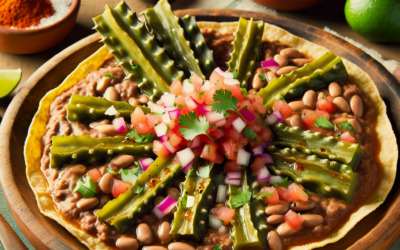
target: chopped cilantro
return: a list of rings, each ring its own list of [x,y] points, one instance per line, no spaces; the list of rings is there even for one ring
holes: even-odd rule
[[[211,129],[216,127],[215,123],[214,125],[213,123],[210,128],[211,128]]]
[[[142,194],[142,192],[144,189],[144,188],[140,186],[136,186],[132,191],[134,193],[138,194],[138,196],[141,192]]]
[[[261,81],[266,81],[266,77],[265,74],[259,74],[258,77],[259,77]]]
[[[197,174],[199,176],[203,178],[205,178],[209,177],[210,171],[211,169],[209,165],[205,166],[204,166],[198,169]]]
[[[333,237],[337,235],[338,235],[338,231],[334,233],[333,233],[331,237]]]
[[[348,121],[344,121],[344,122],[339,123],[339,128],[342,129],[348,130],[353,134],[355,134],[355,132],[354,128]]]
[[[231,195],[230,204],[231,202],[231,207],[235,209],[247,203],[250,203],[251,193],[250,191],[243,192],[240,188],[237,194]]]
[[[74,189],[73,190],[74,194],[77,190],[81,194],[83,198],[89,198],[93,197],[96,193],[96,187],[94,182],[90,177],[86,177],[86,182],[83,182],[82,179],[79,179]]]
[[[179,126],[184,127],[179,129],[179,132],[183,135],[186,140],[193,140],[196,136],[201,135],[207,135],[212,141],[213,139],[206,132],[209,127],[209,122],[207,121],[205,116],[199,116],[199,120],[197,117],[196,113],[192,111],[185,115],[181,115],[178,122]]]
[[[140,66],[138,65],[133,65],[130,67],[134,70],[135,70]]]
[[[227,113],[228,115],[227,111],[233,111],[240,115],[242,118],[242,114],[237,110],[238,99],[234,96],[232,96],[232,92],[228,90],[221,89],[217,90],[216,90],[215,94],[213,96],[214,101],[216,101],[211,104],[212,110],[218,113],[224,114],[224,117]]]
[[[242,96],[243,95],[247,95],[248,93],[246,88],[240,88]]]
[[[139,172],[139,170],[137,169],[125,169],[121,168],[118,173],[120,173],[122,181],[129,182],[133,184],[135,183],[138,178]]]
[[[213,248],[213,250],[222,250],[222,247],[221,246],[217,244],[218,245],[214,245]]]
[[[307,195],[311,195],[311,192],[307,189],[303,189],[303,190]]]
[[[198,96],[200,98],[204,96],[205,96],[206,92],[207,91],[203,91],[199,93]]]
[[[195,172],[194,168],[190,168],[187,174],[187,177],[194,177],[195,176]]]
[[[114,79],[114,76],[110,73],[106,73],[102,76],[106,76],[112,78],[110,79]]]
[[[273,197],[273,193],[260,193],[259,196],[260,197],[264,199],[267,197]]]
[[[285,179],[277,183],[272,184],[277,187],[279,186],[283,186],[285,187],[293,183],[293,181],[290,181],[287,176]]]
[[[111,174],[114,175],[118,174],[118,172],[117,171],[113,171],[111,168],[107,168],[106,171],[106,172]]]
[[[253,141],[255,138],[257,134],[256,135],[255,131],[247,127],[245,128],[243,133],[244,137],[248,138]]]
[[[130,139],[134,139],[136,143],[145,143],[150,142],[153,138],[154,135],[150,133],[144,134],[138,134],[135,128],[133,128],[127,135],[128,138]]]
[[[379,202],[382,201],[382,198],[379,198],[375,201]]]
[[[280,95],[279,99],[284,100],[285,100],[283,95]]]
[[[321,117],[317,118],[314,124],[315,127],[319,128],[330,129],[334,129],[334,127],[332,123],[325,117]]]

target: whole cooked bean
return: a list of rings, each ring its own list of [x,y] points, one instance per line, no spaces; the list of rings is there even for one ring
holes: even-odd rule
[[[279,224],[283,222],[284,220],[284,215],[272,215],[268,217],[267,216],[266,222],[273,225]]]
[[[312,191],[310,196],[309,194],[309,200],[311,200],[316,203],[320,203],[322,201],[322,197],[319,195],[313,192]]]
[[[121,168],[125,168],[131,166],[134,162],[134,156],[130,155],[120,155],[116,157],[111,161],[111,167]]]
[[[309,63],[313,61],[312,59],[300,58],[295,58],[297,59],[293,59],[290,61],[294,64],[299,67],[303,67],[306,63]]]
[[[170,250],[194,250],[196,249],[192,246],[186,243],[180,242],[175,242],[170,244],[169,243],[168,248]]]
[[[269,249],[274,250],[281,250],[283,248],[283,244],[281,238],[278,233],[274,230],[272,230],[268,233],[268,237],[267,237]]]
[[[99,202],[98,198],[94,197],[93,197],[85,199],[85,197],[77,202],[77,206],[80,210],[85,211],[86,211],[96,206]]]
[[[168,249],[162,246],[147,246],[142,249],[144,250],[168,250]]]
[[[304,101],[293,101],[288,104],[291,108],[292,108],[294,112],[298,112],[302,110],[307,108],[303,102]]]
[[[283,119],[283,123],[287,126],[291,126],[291,117],[288,117]]]
[[[218,231],[219,234],[221,235],[225,235],[229,233],[229,230],[227,226],[221,226]]]
[[[300,115],[294,115],[290,117],[290,122],[292,127],[297,127],[302,128],[303,123],[302,119]]]
[[[302,99],[304,105],[313,110],[314,110],[316,106],[317,96],[316,92],[313,90],[310,90],[306,91]]]
[[[72,174],[77,175],[75,176],[80,176],[86,173],[86,166],[85,166],[81,164],[78,164],[74,165],[68,165],[63,169],[65,170],[65,174],[71,175]]]
[[[109,194],[111,192],[113,184],[113,175],[109,173],[105,173],[100,180],[99,185],[100,189],[106,194]]]
[[[349,119],[348,121],[353,127],[356,133],[358,133],[358,134],[362,132],[362,128],[358,121],[355,119]]]
[[[123,238],[119,238],[116,242],[116,246],[118,249],[125,250],[135,250],[139,249],[139,242],[135,239],[134,238],[122,237]]]
[[[158,236],[162,244],[167,244],[171,242],[172,238],[172,237],[169,232],[170,232],[171,228],[171,226],[169,222],[165,221],[159,226],[158,231]]]
[[[348,121],[350,119],[346,117],[340,117],[338,118],[337,118],[332,121],[333,125],[336,125],[342,122]]]
[[[290,208],[295,211],[305,211],[313,209],[316,205],[313,201],[309,200],[307,201],[297,201],[290,204]]]
[[[296,230],[291,227],[287,222],[284,222],[277,227],[277,231],[279,235],[284,237],[287,236],[297,233],[300,230]]]
[[[143,94],[139,96],[139,99],[138,99],[141,104],[147,104],[149,102],[149,98],[145,95]]]
[[[118,93],[116,89],[114,89],[116,88],[112,86],[107,88],[104,94],[104,98],[105,98],[110,101],[119,101],[120,98]]]
[[[361,99],[358,95],[355,95],[351,98],[350,103],[351,109],[355,117],[361,117],[363,114],[364,109],[362,100]]]
[[[140,105],[141,104],[137,98],[133,97],[131,97],[130,99],[129,97],[128,103],[133,106]]]
[[[155,197],[154,201],[154,205],[157,205],[162,202],[165,198],[164,196],[159,196]]]
[[[280,53],[282,56],[286,56],[288,58],[297,58],[301,57],[301,55],[299,51],[297,49],[293,48],[288,48],[281,50]]]
[[[336,108],[340,111],[346,113],[350,113],[350,106],[349,104],[343,97],[339,96],[340,97],[335,97],[333,102]]]
[[[248,94],[256,95],[258,92],[256,89],[250,89],[248,92]]]
[[[280,215],[284,214],[288,211],[289,207],[289,203],[288,203],[285,201],[279,201],[279,204],[272,205],[268,205],[265,210],[265,213],[269,215],[273,215],[276,214]]]
[[[96,91],[99,93],[103,93],[108,88],[110,84],[112,79],[110,77],[106,76],[103,77],[97,82],[96,87]]]
[[[143,246],[144,245],[148,245],[152,243],[153,241],[153,234],[151,229],[150,226],[145,223],[140,223],[142,224],[139,224],[136,230],[137,238]]]
[[[274,61],[275,61],[280,65],[278,66],[283,67],[287,65],[288,64],[288,60],[286,56],[283,56],[279,54],[278,54],[274,56]]]
[[[285,74],[289,74],[291,72],[296,69],[298,69],[298,67],[294,66],[286,66],[281,68],[275,73],[280,76]]]
[[[341,96],[343,92],[343,90],[341,86],[337,83],[335,82],[331,82],[333,83],[330,83],[328,87],[329,93],[332,97],[334,97]]]
[[[174,187],[179,188],[181,183],[184,181],[181,179],[177,179],[179,180],[175,180],[172,185]]]
[[[116,131],[114,126],[110,124],[106,124],[104,125],[100,125],[95,128],[95,130],[96,130],[100,133],[106,135],[107,137],[111,137],[116,135],[117,133],[117,131]]]
[[[167,196],[169,196],[175,200],[178,201],[180,193],[180,191],[176,188],[172,187],[168,187],[170,188],[167,188],[166,192]]]
[[[277,74],[271,71],[267,72],[266,74],[268,82],[270,82],[279,76],[275,75]]]
[[[306,227],[314,227],[320,225],[324,220],[324,219],[321,215],[315,214],[303,214],[304,224],[302,224]]]
[[[270,70],[266,68],[257,68],[254,73],[253,76],[252,83],[252,87],[257,90],[261,89],[263,87],[267,84],[267,81],[262,81],[261,77],[260,79],[260,74],[266,74]]]

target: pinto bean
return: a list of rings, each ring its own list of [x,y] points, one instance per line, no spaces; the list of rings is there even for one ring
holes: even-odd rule
[[[289,74],[291,72],[296,69],[298,69],[298,67],[294,66],[286,66],[281,68],[275,73],[280,76],[285,74]]]
[[[330,83],[328,87],[329,93],[332,97],[342,96],[341,95],[343,94],[343,90],[341,86],[336,82],[331,82],[333,83]]]
[[[306,227],[314,227],[320,225],[324,220],[324,219],[321,215],[315,214],[303,214],[304,224],[302,224]]]
[[[119,95],[116,89],[114,89],[116,88],[112,86],[107,88],[104,94],[104,98],[105,98],[110,101],[119,101],[120,99]]]
[[[229,230],[227,226],[221,226],[218,231],[219,234],[221,235],[225,235],[229,233]]]
[[[303,67],[306,63],[309,63],[313,61],[312,59],[301,58],[297,58],[295,59],[291,59],[290,61],[294,64],[299,67]]]
[[[280,51],[280,55],[285,56],[288,58],[297,58],[301,57],[301,55],[299,51],[297,49],[293,48],[288,48],[284,49]]]
[[[313,90],[310,90],[306,91],[302,99],[304,105],[313,110],[314,110],[316,106],[317,96],[316,92]]]
[[[290,118],[290,125],[293,127],[297,127],[302,128],[302,124],[303,125],[302,119],[300,115],[292,115]]]
[[[340,97],[335,97],[333,101],[334,104],[339,111],[346,113],[350,113],[350,106],[349,104],[343,97],[339,96]]]
[[[307,107],[304,103],[303,101],[293,101],[288,104],[291,108],[292,108],[294,112],[298,112],[302,110],[307,108]]]
[[[195,250],[195,248],[193,246],[186,243],[180,242],[175,242],[170,244],[169,243],[168,248],[170,250]]]
[[[248,94],[256,95],[258,92],[256,89],[250,89],[248,92]]]
[[[272,215],[268,217],[267,216],[266,222],[273,225],[279,224],[283,222],[284,222],[284,215]]]
[[[134,156],[128,155],[119,155],[112,160],[110,165],[112,168],[116,168],[120,169],[121,168],[125,168],[131,166],[134,162]]]
[[[169,222],[165,221],[159,226],[158,231],[158,236],[162,244],[167,244],[171,242],[172,238],[172,236],[170,234],[171,226]]]
[[[111,192],[113,184],[113,175],[109,173],[106,173],[100,180],[99,185],[100,189],[106,194],[109,194]]]
[[[296,233],[300,230],[296,230],[291,227],[287,222],[284,222],[278,226],[277,229],[278,234],[283,237],[291,235]]]
[[[125,250],[135,250],[139,249],[139,243],[136,239],[128,237],[121,237],[123,238],[119,238],[116,242],[116,246],[118,249]]]
[[[362,100],[361,99],[358,95],[355,95],[351,98],[350,103],[351,109],[355,117],[361,117],[363,114],[364,109]]]
[[[129,97],[128,103],[133,106],[136,106],[141,104],[137,98],[133,97],[131,97],[130,99]]]
[[[181,192],[177,189],[178,188],[170,187],[166,189],[166,193],[168,197],[169,196],[175,200],[178,201],[180,193]]]
[[[100,125],[95,128],[95,130],[96,130],[100,133],[106,135],[106,137],[111,137],[116,135],[117,133],[117,131],[116,131],[114,126],[110,124],[106,124],[104,125]]]
[[[309,194],[309,200],[311,200],[316,203],[320,203],[322,201],[322,197],[319,195],[313,192],[312,191],[310,196]]]
[[[283,244],[281,238],[278,233],[274,230],[272,230],[268,233],[268,237],[267,237],[269,249],[274,250],[281,250],[283,248]]]
[[[285,201],[279,201],[279,204],[272,205],[268,205],[265,210],[265,213],[268,215],[273,215],[275,214],[280,215],[284,214],[288,211],[289,207],[289,203]]]
[[[307,201],[297,201],[290,204],[290,208],[295,211],[304,211],[313,209],[316,205],[313,201],[309,200]]]
[[[279,76],[275,75],[277,74],[271,71],[267,72],[266,74],[268,82],[270,82]]]
[[[96,90],[98,93],[102,93],[106,91],[106,90],[109,86],[111,82],[112,79],[110,77],[106,76],[102,77],[97,83],[96,86]]]
[[[342,122],[348,121],[349,118],[342,116],[344,117],[339,117],[335,119],[332,121],[333,125],[336,125]]]
[[[288,60],[286,56],[283,56],[279,54],[276,54],[274,57],[274,61],[275,61],[280,65],[278,66],[283,67],[287,65],[288,64]]]
[[[142,104],[147,104],[149,102],[149,98],[145,95],[143,94],[139,96],[138,101]]]
[[[355,119],[349,119],[348,121],[353,127],[356,133],[358,134],[362,132],[362,128],[358,121]]]
[[[154,201],[154,205],[157,205],[162,202],[165,198],[164,196],[159,196],[155,197]]]
[[[144,250],[168,250],[168,249],[162,246],[147,246],[142,249]]]
[[[77,176],[81,176],[86,173],[86,166],[85,166],[81,164],[78,164],[74,165],[67,165],[64,170],[65,170],[65,175],[69,175],[68,176],[72,174]]]
[[[268,70],[270,69],[262,68],[257,68],[254,73],[252,81],[252,87],[257,90],[258,90],[264,87],[267,83],[266,81],[262,81],[260,77],[258,76],[261,74],[265,74],[270,71]]]
[[[144,245],[148,245],[152,243],[153,241],[153,234],[151,229],[150,226],[145,223],[140,223],[142,224],[139,224],[136,230],[137,238],[140,242],[140,243]]]
[[[98,204],[99,202],[98,198],[94,197],[90,197],[92,198],[82,199],[77,202],[77,206],[80,210],[85,211],[86,211],[92,208]]]

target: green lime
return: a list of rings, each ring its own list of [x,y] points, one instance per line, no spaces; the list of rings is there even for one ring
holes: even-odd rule
[[[400,0],[347,0],[345,7],[345,14],[347,22],[353,30],[370,40],[378,42],[400,42]]]
[[[11,93],[19,83],[21,79],[22,73],[21,69],[16,69],[18,70],[0,70],[0,99],[5,97]]]

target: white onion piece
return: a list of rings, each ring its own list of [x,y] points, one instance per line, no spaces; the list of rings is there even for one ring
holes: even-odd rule
[[[194,205],[195,199],[195,197],[193,196],[187,195],[187,197],[186,208],[190,208]]]
[[[215,70],[216,72],[217,73],[227,79],[233,79],[233,73],[231,72],[226,72],[222,71],[218,66]]]
[[[171,119],[178,119],[178,117],[179,117],[181,113],[179,109],[177,108],[173,109],[175,110],[169,110],[168,113]]]
[[[265,167],[261,168],[257,175],[257,181],[260,182],[268,181],[271,177],[271,175],[268,169],[264,166]]]
[[[209,226],[214,229],[218,230],[222,225],[223,227],[223,223],[222,220],[210,214],[209,217]]]
[[[227,190],[227,186],[223,185],[219,185],[218,188],[216,199],[216,203],[224,203],[226,202]]]
[[[171,141],[167,141],[163,143],[164,147],[172,154],[174,154],[177,150],[178,149],[174,148],[170,142]]]
[[[243,149],[239,149],[237,157],[237,164],[241,165],[248,166],[250,160],[251,154]]]
[[[177,203],[174,199],[169,196],[167,196],[164,200],[153,208],[152,212],[155,217],[159,220],[160,220],[166,215],[171,212],[171,211],[173,208]]]
[[[162,104],[164,107],[173,107],[175,102],[175,95],[173,94],[166,94],[162,96],[161,97],[160,99]]]
[[[208,80],[206,80],[203,84],[202,88],[201,86],[201,91],[208,91],[210,89],[211,85],[210,81]]]
[[[272,175],[271,176],[269,180],[270,183],[272,184],[280,182],[284,180],[284,178],[280,176]]]
[[[214,123],[220,120],[224,119],[224,115],[213,111],[210,111],[205,114],[207,121],[211,122],[209,123]]]
[[[194,160],[195,156],[192,150],[189,147],[185,149],[178,152],[177,151],[177,156],[182,167],[183,168],[185,168],[188,164]]]
[[[112,123],[116,131],[119,133],[128,131],[128,129],[125,121],[123,117],[119,117],[115,118],[112,122]]]
[[[118,112],[115,108],[113,104],[112,106],[108,108],[105,112],[105,115],[113,116],[118,114]]]
[[[166,134],[168,129],[167,125],[163,122],[160,123],[160,124],[154,127],[154,129],[158,137],[160,137]]]
[[[186,78],[183,82],[182,93],[183,94],[187,94],[195,91],[195,89],[194,85],[190,83]]]
[[[157,104],[153,103],[152,103],[150,107],[151,108],[151,112],[157,113],[159,114],[163,114],[165,110],[164,107],[161,106]]]
[[[238,117],[232,122],[232,125],[236,130],[238,133],[241,133],[246,126],[247,124],[239,117]]]
[[[197,104],[196,103],[191,96],[186,96],[185,98],[185,102],[188,107],[192,110],[195,110],[193,109],[197,108]]]
[[[231,79],[225,78],[224,80],[224,84],[231,85],[231,86],[234,85],[240,85],[240,84],[239,80],[235,79]]]
[[[226,119],[225,118],[220,120],[216,122],[215,123],[216,127],[221,127],[225,125],[226,123]]]
[[[240,178],[239,180],[237,179],[229,179],[227,176],[225,179],[225,182],[227,185],[240,186],[241,182]]]
[[[166,124],[170,122],[171,120],[170,115],[169,117],[169,113],[166,113],[161,116],[161,117],[164,123],[166,123]]]
[[[266,125],[272,125],[276,123],[282,122],[283,120],[283,118],[280,112],[278,111],[273,112],[272,114],[268,115],[266,119],[265,118],[265,122],[268,124]]]
[[[142,159],[139,161],[142,167],[143,171],[147,170],[147,168],[155,161],[151,158],[145,158],[143,159]]]
[[[241,180],[242,174],[241,176],[241,172],[228,172],[227,175],[228,178],[231,179],[237,179]]]

